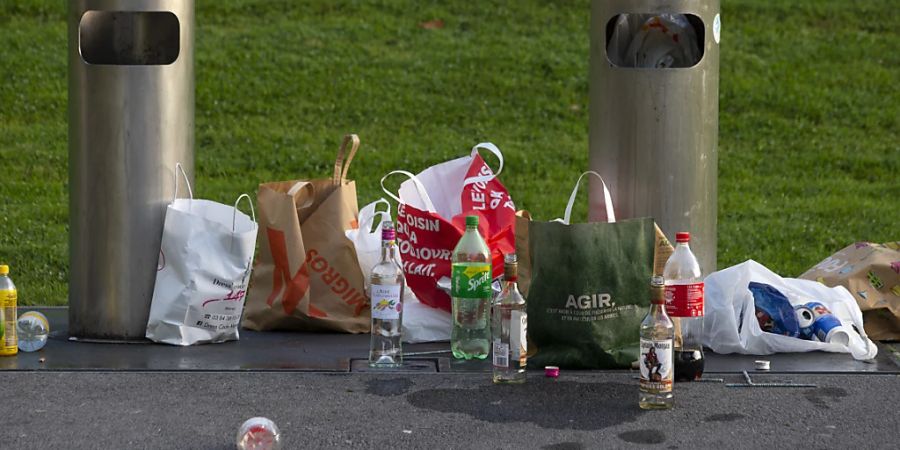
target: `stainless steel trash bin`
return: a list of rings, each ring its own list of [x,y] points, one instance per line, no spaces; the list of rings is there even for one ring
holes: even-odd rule
[[[174,197],[174,165],[180,161],[189,175],[193,174],[194,84],[193,50],[194,32],[194,0],[73,0],[69,2],[68,26],[69,80],[69,168],[70,213],[69,334],[77,339],[140,340],[144,338],[159,258],[159,250],[166,205]]]
[[[590,74],[590,167],[601,174],[609,185],[619,218],[653,217],[671,239],[676,231],[691,231],[691,245],[706,275],[716,269],[718,94],[719,68],[719,0],[594,0],[592,4]],[[619,14],[687,14],[701,50],[699,62],[689,68],[651,68],[623,67],[612,62],[607,51]],[[598,183],[591,182],[591,220],[605,220],[602,190]]]

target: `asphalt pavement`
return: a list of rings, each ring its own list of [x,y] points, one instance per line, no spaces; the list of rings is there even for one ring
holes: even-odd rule
[[[546,378],[539,372],[530,373],[525,386],[493,386],[487,373],[426,373],[408,374],[268,372],[126,372],[0,371],[0,391],[4,412],[0,448],[70,449],[75,448],[234,449],[236,430],[245,419],[261,415],[273,419],[281,429],[285,448],[526,448],[551,449],[618,448],[896,448],[900,435],[897,407],[900,402],[900,374],[815,375],[787,374],[753,375],[753,382],[789,381],[818,384],[816,388],[774,388],[726,387],[727,383],[744,383],[742,374],[705,375],[709,378],[724,377],[724,383],[677,383],[675,410],[646,412],[639,409],[637,381],[632,374],[564,371],[558,380]]]

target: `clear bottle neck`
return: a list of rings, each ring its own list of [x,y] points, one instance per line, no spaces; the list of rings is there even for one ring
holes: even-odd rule
[[[381,257],[382,261],[388,261],[394,259],[394,249],[396,245],[394,240],[382,240],[382,255]]]
[[[655,285],[651,289],[650,310],[650,314],[656,315],[660,313],[664,315],[666,314],[665,302],[666,304],[665,291],[664,287]]]
[[[513,290],[513,289],[518,290],[518,266],[517,262],[513,261],[513,262],[506,261],[504,264],[504,269],[503,280],[508,289]]]

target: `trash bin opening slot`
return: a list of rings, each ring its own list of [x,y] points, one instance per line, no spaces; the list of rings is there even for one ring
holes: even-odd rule
[[[606,24],[606,43],[605,47],[607,59],[613,66],[625,68],[689,68],[698,64],[703,58],[705,46],[705,25],[700,17],[692,14],[666,13],[657,14],[643,13],[625,13],[613,16]]]
[[[82,58],[87,64],[98,65],[166,65],[174,63],[178,58],[180,50],[180,24],[176,15],[167,11],[149,11],[143,12],[121,11],[102,11],[90,10],[82,15],[79,25],[79,50]]]

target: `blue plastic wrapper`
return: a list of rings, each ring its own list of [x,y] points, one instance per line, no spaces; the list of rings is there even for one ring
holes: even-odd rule
[[[761,329],[766,332],[793,337],[798,337],[801,332],[795,311],[786,296],[770,285],[756,282],[750,282],[748,287],[754,298],[756,316]]]

